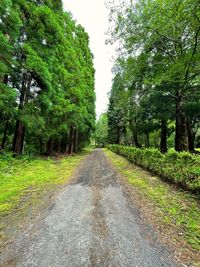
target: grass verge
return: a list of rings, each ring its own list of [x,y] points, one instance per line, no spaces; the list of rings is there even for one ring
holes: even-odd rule
[[[45,159],[39,158],[28,161],[26,160],[15,160],[10,163],[8,162],[4,164],[4,168],[0,169],[0,211],[1,215],[5,215],[10,212],[17,207],[20,201],[26,192],[30,192],[41,191],[50,185],[60,185],[66,183],[72,175],[75,169],[80,162],[85,156],[88,152],[88,151],[77,155],[57,158],[51,158]]]
[[[130,163],[124,158],[114,153],[109,150],[105,149],[104,151],[113,164],[117,171],[127,178],[129,184],[130,184],[137,188],[139,193],[149,201],[153,204],[155,212],[159,218],[166,227],[172,227],[174,230],[175,236],[170,238],[178,239],[175,241],[179,242],[180,239],[184,239],[187,245],[191,247],[196,251],[200,250],[200,204],[197,198],[188,192],[186,192],[160,180],[158,177],[154,176],[140,168]]]
[[[0,247],[5,246],[8,241],[14,237],[25,223],[29,223],[36,215],[50,204],[51,199],[62,186],[64,184],[69,181],[77,167],[87,154],[92,150],[88,149],[79,154],[71,156],[45,159],[46,158],[40,158],[28,160],[26,159],[14,159],[10,157],[6,160],[4,159],[0,159],[0,231]]]

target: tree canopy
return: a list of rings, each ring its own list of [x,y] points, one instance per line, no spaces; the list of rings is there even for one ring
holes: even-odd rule
[[[200,8],[199,1],[195,0],[171,1],[165,0],[161,1],[157,0],[140,0],[136,1],[124,2],[119,6],[115,6],[114,2],[110,4],[110,16],[112,23],[110,34],[110,41],[116,40],[120,45],[119,55],[114,68],[114,73],[113,86],[110,97],[110,101],[108,113],[109,130],[111,138],[119,134],[115,140],[109,140],[113,143],[128,143],[134,144],[140,148],[142,145],[149,146],[149,134],[159,130],[160,140],[160,148],[162,152],[167,152],[167,138],[173,133],[172,126],[175,125],[175,141],[174,146],[177,151],[189,150],[194,152],[195,139],[200,123],[200,111],[199,107],[200,99],[200,29]]]
[[[89,38],[82,25],[77,25],[69,12],[63,12],[62,1],[58,0],[33,0],[29,1],[21,0],[2,0],[0,8],[0,119],[0,135],[2,139],[1,145],[3,149],[12,150],[15,154],[20,154],[25,151],[49,152],[66,152],[71,153],[89,142],[90,136],[95,124],[95,104],[93,56],[89,47]]]

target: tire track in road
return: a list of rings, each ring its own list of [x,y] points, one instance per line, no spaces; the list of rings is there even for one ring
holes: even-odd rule
[[[31,266],[43,267],[122,267],[126,266],[141,267],[175,267],[176,265],[172,259],[172,254],[157,241],[153,237],[153,231],[150,225],[143,227],[145,222],[141,220],[137,209],[127,195],[118,175],[109,164],[102,150],[97,149],[87,157],[77,172],[76,178],[54,199],[54,203],[32,224],[25,228],[12,244],[7,247],[2,253],[1,266],[33,267]],[[148,239],[152,236],[152,240]]]

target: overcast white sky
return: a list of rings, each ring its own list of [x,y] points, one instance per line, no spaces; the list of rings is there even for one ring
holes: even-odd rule
[[[108,11],[104,5],[104,0],[63,0],[65,10],[69,10],[73,15],[74,19],[85,28],[88,33],[90,37],[90,47],[94,55],[94,63],[96,71],[96,87],[95,85],[97,101],[96,102],[96,111],[98,118],[101,113],[107,110],[108,99],[107,95],[111,88],[112,82],[112,77],[111,70],[113,66],[113,62],[111,60],[114,54],[113,48],[109,46],[105,45],[106,36],[105,33],[108,28]]]

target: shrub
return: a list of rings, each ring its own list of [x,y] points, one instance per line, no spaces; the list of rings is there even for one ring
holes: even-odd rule
[[[125,157],[132,163],[136,164],[172,182],[181,186],[182,188],[200,193],[200,157],[196,155],[193,155],[187,152],[183,152],[179,153],[174,151],[171,151],[165,154],[161,154],[159,151],[150,149],[140,149],[133,147],[128,147],[120,145],[109,145],[108,148],[112,151]]]

